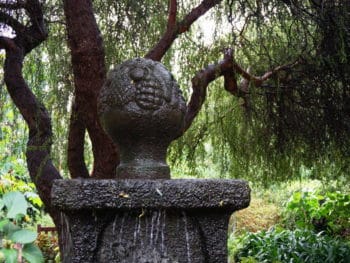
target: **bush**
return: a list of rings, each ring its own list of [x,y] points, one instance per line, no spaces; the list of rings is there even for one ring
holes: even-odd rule
[[[316,234],[315,232],[305,229],[297,229],[293,231],[282,229],[270,229],[272,230],[253,233],[246,232],[246,234],[241,236],[237,242],[239,244],[234,254],[235,262],[276,262],[315,263],[335,263],[333,262],[344,263],[350,262],[350,244],[345,243],[340,240],[332,238],[321,233]]]
[[[285,209],[283,222],[286,227],[291,228],[297,227],[300,228],[305,228],[313,230],[317,232],[324,231],[331,235],[339,235],[343,237],[348,237],[350,230],[350,194],[348,194],[337,192],[328,192],[323,195],[318,192],[295,192],[288,202]]]
[[[54,261],[57,256],[59,252],[59,250],[58,239],[57,234],[53,234],[43,233],[43,232],[38,235],[36,243],[42,252],[45,260],[45,262],[54,262]]]
[[[21,179],[12,169],[7,173],[2,174],[0,169],[0,198],[7,193],[12,192],[19,192],[23,193],[25,197],[28,202],[28,208],[27,213],[31,220],[33,224],[40,218],[44,209],[43,204],[41,200],[36,191],[34,184],[25,180]]]
[[[278,222],[280,218],[280,209],[275,205],[262,199],[258,198],[253,198],[248,208],[235,212],[230,221],[230,225],[232,226],[235,235],[239,235],[239,234],[247,231],[252,232],[256,232],[262,230],[267,230]]]
[[[34,242],[37,238],[37,234],[36,232],[25,228],[29,220],[27,213],[29,205],[23,194],[17,191],[9,192],[3,195],[0,199],[0,241],[1,239],[0,248],[0,262],[12,263],[21,262],[23,258],[30,263],[40,263],[44,261],[43,256],[40,250]]]

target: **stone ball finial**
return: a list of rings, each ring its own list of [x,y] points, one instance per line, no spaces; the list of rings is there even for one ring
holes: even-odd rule
[[[120,164],[117,169],[117,178],[147,178],[151,179],[170,178],[170,171],[166,161],[166,154],[167,148],[171,142],[182,134],[186,109],[186,104],[176,81],[168,70],[161,63],[147,59],[137,58],[123,62],[110,71],[100,93],[98,101],[98,108],[101,124],[117,145],[120,151]]]

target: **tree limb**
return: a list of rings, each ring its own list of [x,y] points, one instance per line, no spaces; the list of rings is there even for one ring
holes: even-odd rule
[[[47,38],[47,33],[42,24],[28,26],[21,32],[16,32],[16,37],[12,39],[4,37],[0,37],[0,48],[7,50],[4,66],[4,80],[8,91],[14,103],[20,112],[27,124],[29,129],[29,136],[27,144],[26,157],[28,170],[32,181],[36,186],[39,195],[45,206],[46,210],[51,216],[58,230],[62,229],[62,221],[60,217],[60,212],[51,208],[51,190],[54,180],[62,178],[56,168],[53,164],[51,158],[52,130],[50,117],[44,105],[39,102],[28,86],[23,77],[22,67],[25,56],[34,48],[41,44]],[[29,13],[29,15],[42,15],[41,7],[38,0],[28,0],[27,4],[31,2],[34,13]],[[62,250],[63,237],[59,236],[59,242]],[[29,17],[32,21],[36,20],[40,21],[41,18]]]
[[[25,54],[29,53],[33,49],[42,43],[47,38],[48,34],[44,21],[43,16],[42,9],[39,0],[28,0],[22,3],[23,8],[27,11],[31,24],[30,26],[24,26],[17,20],[10,15],[5,12],[0,11],[0,22],[1,22],[10,27],[16,32],[16,39],[17,45],[24,49]]]
[[[176,26],[177,14],[177,0],[170,0],[169,3],[169,11],[168,20],[167,29],[170,29]]]
[[[235,62],[233,58],[233,53],[232,49],[226,49],[224,52],[224,59],[217,64],[208,66],[204,69],[198,72],[192,79],[192,86],[193,92],[187,107],[185,118],[184,132],[188,129],[199,112],[205,100],[207,86],[213,81],[222,76],[224,77],[224,88],[230,93],[235,96],[244,97],[248,92],[249,83],[252,82],[256,87],[260,87],[263,83],[279,71],[291,68],[298,63],[297,61],[293,63],[279,66],[263,74],[262,76],[258,77],[251,74]],[[243,79],[241,85],[237,85],[235,74],[241,75]]]
[[[252,81],[256,87],[260,87],[262,84],[264,82],[278,72],[283,70],[288,69],[298,64],[300,62],[296,61],[295,62],[279,66],[269,71],[268,71],[261,76],[258,77],[253,75],[246,71],[239,65],[235,62],[233,62],[233,64],[234,70],[244,78],[249,81]]]
[[[6,37],[0,37],[0,49],[11,50],[12,50],[16,48],[16,45],[13,39]]]
[[[223,1],[221,0],[204,0],[196,7],[189,13],[184,17],[182,21],[176,23],[176,1],[170,0],[169,9],[168,25],[166,31],[158,42],[145,56],[145,57],[156,61],[160,61],[177,37],[181,34],[189,30],[190,26],[200,17],[213,7],[217,5]],[[173,16],[175,12],[175,17]]]
[[[103,178],[113,178],[115,175],[116,167],[118,163],[118,156],[117,151],[111,139],[104,132],[98,120],[97,107],[97,97],[105,79],[106,72],[105,63],[105,57],[102,38],[95,19],[91,0],[64,0],[64,9],[68,35],[68,42],[71,52],[75,89],[75,102],[77,122],[84,124],[89,134],[91,140],[94,159],[94,167],[92,173],[92,177]],[[75,135],[79,137],[69,137],[69,148],[75,148],[77,140],[80,145],[84,138],[84,133],[80,131]],[[84,176],[86,168],[81,167],[80,175]]]
[[[187,111],[185,117],[185,121],[184,132],[190,127],[194,119],[199,112],[205,100],[206,96],[206,89],[209,84],[216,79],[224,74],[229,72],[233,73],[232,56],[232,49],[225,50],[224,59],[217,64],[208,66],[204,69],[198,72],[192,79],[192,86],[193,92],[187,107]],[[227,90],[233,90],[235,85],[231,83],[227,83]]]
[[[89,178],[89,173],[86,166],[84,158],[84,151],[85,135],[86,127],[81,116],[77,115],[79,114],[76,105],[73,105],[69,127],[69,132],[68,139],[69,143],[68,146],[67,163],[71,177],[72,178]]]
[[[24,36],[19,34],[13,39],[2,37],[0,39],[0,46],[6,49],[6,57],[4,67],[4,79],[10,96],[21,113],[29,128],[29,136],[26,154],[29,173],[38,190],[40,196],[46,206],[50,208],[51,200],[51,188],[54,180],[61,178],[58,171],[52,163],[50,154],[52,139],[51,120],[44,106],[37,99],[28,86],[24,79],[22,73],[23,61],[28,50],[25,48],[30,44],[33,48],[37,46],[46,39],[46,35],[40,35],[36,34],[29,36],[32,38],[28,44],[29,35]],[[28,34],[27,28],[23,34]],[[38,14],[42,11],[38,9]]]

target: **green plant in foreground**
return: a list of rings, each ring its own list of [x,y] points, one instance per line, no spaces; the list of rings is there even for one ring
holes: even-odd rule
[[[331,235],[338,235],[346,237],[350,229],[350,194],[337,192],[328,192],[323,195],[317,192],[309,192],[306,191],[302,192],[295,192],[287,203],[284,215],[284,224],[289,228],[299,227],[314,230],[317,232],[324,231]]]
[[[238,238],[236,250],[234,253],[235,262],[274,262],[313,263],[345,263],[350,262],[350,244],[337,239],[332,238],[321,233],[316,234],[312,231],[304,229],[297,229],[293,231],[282,229],[270,229],[272,230],[253,233],[247,233],[239,238]]]
[[[42,253],[35,243],[34,243],[37,237],[37,232],[22,228],[26,220],[26,215],[28,207],[27,201],[22,193],[14,191],[4,194],[0,201],[0,236],[1,240],[0,249],[0,263],[4,262],[9,263],[16,263],[19,259],[23,258],[30,263],[40,263],[44,261]]]
[[[45,259],[45,262],[53,262],[58,255],[59,253],[58,237],[56,234],[52,233],[52,234],[41,232],[38,236],[37,241],[36,243],[42,252]]]

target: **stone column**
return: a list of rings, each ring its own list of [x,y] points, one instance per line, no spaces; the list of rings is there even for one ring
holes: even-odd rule
[[[234,211],[247,207],[250,201],[250,191],[246,182],[238,180],[84,180],[60,180],[55,182],[52,193],[54,206],[61,210],[67,227],[65,234],[70,243],[66,246],[71,248],[63,258],[63,262],[82,263],[177,263],[220,263],[227,262],[227,232],[229,217]]]

